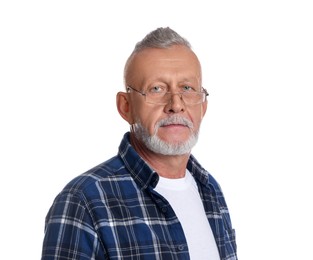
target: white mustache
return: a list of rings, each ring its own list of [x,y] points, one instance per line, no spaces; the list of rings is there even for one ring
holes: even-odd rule
[[[191,129],[193,128],[193,123],[189,120],[183,117],[179,116],[173,116],[166,118],[162,119],[157,123],[156,128],[173,124],[177,124],[186,126]]]

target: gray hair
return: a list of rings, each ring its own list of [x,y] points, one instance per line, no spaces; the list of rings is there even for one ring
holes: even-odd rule
[[[182,45],[187,47],[191,49],[191,46],[189,42],[169,27],[164,28],[160,27],[146,35],[143,40],[137,43],[133,52],[134,53],[135,53],[147,48],[168,48],[174,45]]]
[[[186,47],[190,49],[192,48],[190,43],[176,32],[170,28],[168,27],[162,28],[164,27],[160,27],[146,35],[141,41],[136,44],[134,49],[130,56],[126,62],[124,69],[124,82],[126,85],[126,79],[127,69],[130,61],[132,57],[133,56],[137,53],[145,49],[152,48],[158,48],[162,49],[169,48],[174,45],[181,45]]]

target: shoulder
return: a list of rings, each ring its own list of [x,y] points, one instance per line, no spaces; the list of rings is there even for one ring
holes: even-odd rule
[[[130,176],[128,171],[125,167],[120,157],[116,156],[102,163],[79,175],[67,183],[59,195],[70,194],[79,197],[83,194],[87,194],[93,191],[97,185],[103,185],[104,183],[108,183],[120,180],[120,179],[124,179]]]

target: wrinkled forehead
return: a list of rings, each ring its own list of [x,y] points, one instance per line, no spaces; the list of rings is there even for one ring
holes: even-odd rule
[[[148,71],[152,73],[160,73],[170,71],[193,71],[201,81],[201,66],[199,61],[197,57],[193,51],[187,47],[179,45],[176,45],[169,48],[159,49],[161,48],[148,48],[132,54],[128,60],[125,66],[124,76],[125,82],[129,82],[134,76],[140,76],[137,74],[143,73]]]

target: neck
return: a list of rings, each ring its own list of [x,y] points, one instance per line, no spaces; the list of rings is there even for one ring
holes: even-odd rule
[[[173,179],[178,178],[184,178],[187,164],[190,154],[176,155],[164,155],[152,152],[148,149],[140,142],[135,138],[131,138],[131,143],[134,148],[137,152],[150,166],[152,168],[161,176],[165,178],[169,178]]]

